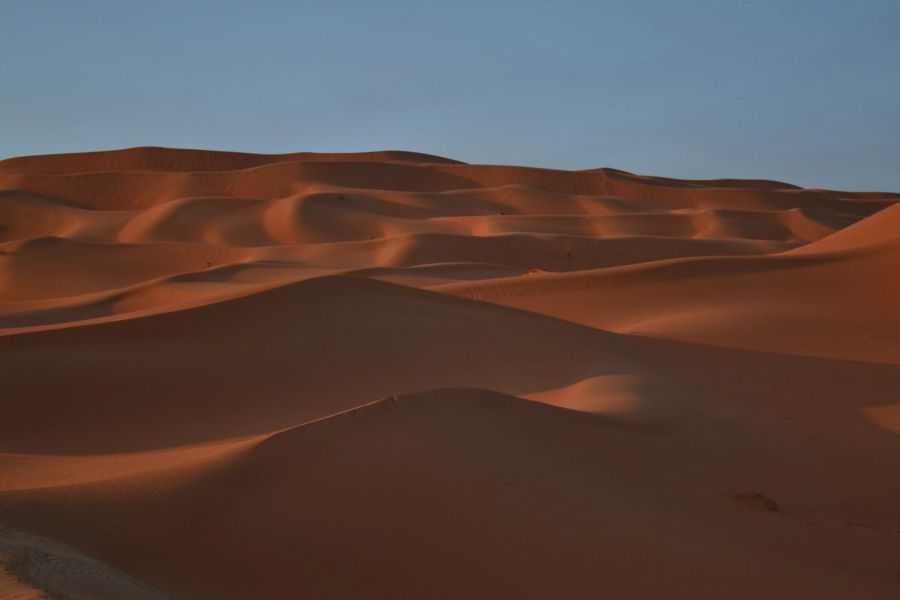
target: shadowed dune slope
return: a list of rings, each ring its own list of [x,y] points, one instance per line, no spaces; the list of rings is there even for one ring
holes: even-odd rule
[[[2,405],[0,449],[19,451],[100,451],[169,445],[265,431],[330,414],[361,401],[418,389],[460,384],[519,392],[540,389],[591,373],[624,367],[627,360],[616,348],[618,336],[519,311],[382,282],[348,277],[318,278],[219,303],[144,317],[0,337],[0,375],[17,401]],[[70,423],[85,411],[93,415],[74,430]]]
[[[895,599],[900,591],[900,232],[899,194],[805,189],[776,181],[668,179],[605,169],[569,171],[465,163],[411,152],[254,154],[158,148],[12,158],[0,164],[0,598],[488,598]]]

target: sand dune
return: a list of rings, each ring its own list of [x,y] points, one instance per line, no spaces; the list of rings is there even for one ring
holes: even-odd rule
[[[717,257],[662,261],[621,268],[545,276],[528,280],[493,280],[470,284],[450,284],[440,287],[444,291],[552,315],[607,330],[804,355],[900,363],[900,275],[900,213],[895,206],[820,240],[785,253],[751,258]]]
[[[472,164],[410,152],[268,155],[152,148],[0,160],[0,541],[0,598],[596,598],[896,598],[900,592],[900,436],[900,194],[808,190],[776,181],[665,179],[606,169],[570,171]]]

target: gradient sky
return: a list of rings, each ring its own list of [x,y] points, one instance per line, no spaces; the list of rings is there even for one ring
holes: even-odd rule
[[[900,191],[900,0],[734,0],[378,1],[0,0],[0,156],[155,145],[268,152],[409,149],[475,162],[506,163],[578,169],[607,166],[656,175],[704,178],[733,176],[779,179],[807,186]]]

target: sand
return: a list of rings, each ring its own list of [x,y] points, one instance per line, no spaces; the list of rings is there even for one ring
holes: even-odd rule
[[[806,189],[780,182],[730,179],[687,181],[636,175],[612,169],[571,171],[476,164],[407,152],[263,155],[155,148],[13,158],[0,165],[0,598],[361,598],[896,599],[900,589],[900,194]]]

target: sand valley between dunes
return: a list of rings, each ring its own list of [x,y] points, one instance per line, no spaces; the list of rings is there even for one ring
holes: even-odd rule
[[[263,155],[139,147],[127,150],[0,160],[0,598],[125,599],[740,599],[896,600],[900,593],[900,194],[819,190],[762,180],[672,180],[607,169],[572,171],[470,164],[411,152]]]

